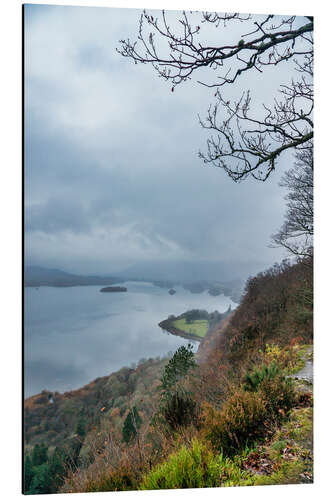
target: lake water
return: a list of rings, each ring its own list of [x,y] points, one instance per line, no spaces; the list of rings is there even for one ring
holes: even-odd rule
[[[137,282],[128,282],[120,285],[128,287],[128,293],[100,293],[100,286],[83,286],[63,288],[49,287],[25,288],[25,318],[24,322],[25,354],[25,397],[33,395],[44,389],[62,392],[78,388],[98,377],[107,375],[125,366],[130,366],[143,358],[162,356],[175,351],[180,345],[186,345],[189,341],[164,332],[158,327],[158,323],[172,314],[177,315],[194,308],[205,309],[210,312],[217,310],[223,313],[230,305],[233,309],[236,305],[229,298],[222,295],[214,297],[205,292],[200,294],[194,294],[180,287],[175,287],[177,293],[171,297],[167,289],[158,288],[151,283]]]

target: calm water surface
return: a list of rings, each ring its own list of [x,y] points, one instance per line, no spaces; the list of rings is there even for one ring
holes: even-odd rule
[[[168,334],[158,327],[158,323],[172,314],[178,315],[187,310],[196,308],[205,309],[210,312],[217,310],[224,312],[229,306],[236,307],[230,298],[222,296],[212,297],[206,292],[199,294],[193,294],[180,287],[176,287],[177,293],[172,296],[168,294],[168,290],[157,287],[150,283],[129,282],[122,284],[128,288],[128,293],[100,293],[100,286],[84,286],[65,288],[42,287],[25,289],[25,397],[38,393],[43,389],[62,392],[81,387],[97,377],[107,375],[125,366],[129,366],[143,358],[162,356],[176,350],[179,346],[187,344],[188,340]]]

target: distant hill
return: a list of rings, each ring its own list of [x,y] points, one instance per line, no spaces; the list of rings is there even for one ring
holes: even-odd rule
[[[32,287],[45,286],[56,286],[63,287],[67,286],[92,285],[112,285],[124,281],[120,278],[115,277],[87,276],[72,274],[56,269],[49,269],[37,266],[26,266],[24,270],[24,286]]]
[[[130,280],[137,281],[151,281],[157,286],[168,288],[178,285],[182,285],[193,293],[201,293],[207,289],[211,295],[223,294],[232,298],[235,302],[239,302],[245,280],[249,275],[250,270],[246,268],[243,272],[240,264],[236,270],[236,266],[222,263],[202,262],[198,263],[190,262],[155,262],[153,263],[141,263],[122,271],[120,276],[105,276],[81,275],[70,273],[57,269],[51,269],[38,266],[26,266],[24,270],[24,286],[29,287],[49,286],[58,287],[63,287],[97,285],[109,286]]]
[[[254,263],[211,261],[157,261],[155,262],[146,262],[138,263],[128,268],[121,271],[121,275],[131,279],[142,279],[154,281],[164,281],[176,283],[190,283],[202,281],[217,281],[246,280],[250,275],[254,275],[263,268],[263,263]]]
[[[159,261],[138,263],[124,270],[120,271],[118,276],[105,276],[81,275],[70,273],[57,269],[51,269],[38,266],[26,266],[24,270],[24,286],[31,287],[48,286],[61,287],[95,285],[109,286],[130,280],[137,281],[150,281],[159,286],[169,289],[177,285],[182,285],[193,293],[201,293],[207,289],[211,295],[223,294],[232,298],[235,302],[239,302],[245,281],[250,275],[254,275],[260,267],[259,263],[224,262],[200,261],[196,262],[184,261]]]

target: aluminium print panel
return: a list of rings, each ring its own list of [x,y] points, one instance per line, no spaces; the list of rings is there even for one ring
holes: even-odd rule
[[[313,92],[313,16],[85,7],[26,4],[23,11],[24,33],[24,371],[23,494],[148,490],[312,483],[313,479]]]

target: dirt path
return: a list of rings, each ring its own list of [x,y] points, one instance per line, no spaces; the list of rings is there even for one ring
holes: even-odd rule
[[[312,359],[313,347],[310,347],[304,355],[303,359],[304,359],[305,363],[304,367],[299,371],[293,375],[293,378],[300,380],[304,380],[312,384],[313,384],[313,361]]]

